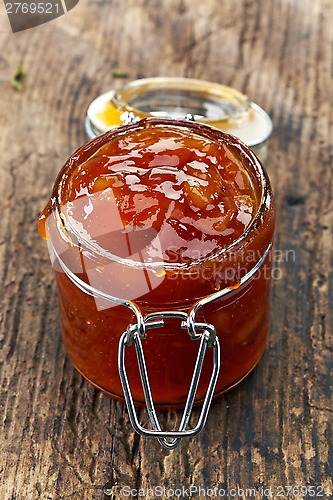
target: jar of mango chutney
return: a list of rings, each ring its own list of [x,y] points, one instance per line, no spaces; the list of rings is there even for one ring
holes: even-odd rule
[[[269,295],[271,272],[271,252],[274,229],[274,209],[269,179],[256,155],[238,139],[208,125],[186,120],[150,117],[111,130],[95,138],[74,153],[59,173],[50,200],[39,219],[40,234],[47,240],[58,286],[62,332],[65,348],[74,366],[93,385],[111,397],[126,402],[133,427],[143,435],[157,437],[163,446],[174,449],[181,437],[195,435],[204,426],[211,400],[234,387],[255,367],[264,352],[269,328]],[[185,408],[179,430],[162,431],[155,409]],[[151,429],[143,428],[138,422],[134,406],[147,406],[152,425]],[[193,404],[203,405],[196,428],[187,429]]]

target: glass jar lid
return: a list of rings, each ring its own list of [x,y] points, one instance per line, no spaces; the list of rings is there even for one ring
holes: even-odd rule
[[[88,107],[86,119],[86,131],[89,138],[93,138],[128,121],[129,113],[139,119],[151,116],[158,117],[171,117],[177,119],[183,119],[186,115],[191,115],[195,121],[208,124],[228,133],[235,135],[251,148],[263,143],[268,139],[272,131],[272,121],[265,111],[236,89],[226,86],[201,80],[182,78],[172,78],[158,77],[135,80],[118,90],[112,90],[97,97]]]

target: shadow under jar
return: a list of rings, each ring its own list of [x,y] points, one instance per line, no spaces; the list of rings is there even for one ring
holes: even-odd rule
[[[124,401],[118,366],[118,345],[123,332],[135,329],[142,320],[159,312],[172,311],[178,313],[164,318],[163,327],[148,329],[142,342],[153,400],[158,409],[180,408],[185,406],[198,351],[198,342],[192,339],[184,325],[192,312],[196,324],[212,325],[221,346],[221,367],[213,394],[217,397],[241,381],[257,364],[265,349],[269,325],[269,295],[271,272],[271,252],[274,229],[274,208],[269,180],[257,157],[239,140],[210,126],[189,121],[161,118],[148,118],[132,124],[121,126],[94,139],[73,154],[58,175],[51,198],[39,219],[40,234],[47,240],[58,286],[63,339],[67,353],[77,370],[96,387],[111,397]],[[128,346],[126,353],[126,369],[135,405],[143,405],[145,400],[134,346]],[[211,375],[213,359],[212,350],[208,346],[194,402],[199,405],[205,397]]]

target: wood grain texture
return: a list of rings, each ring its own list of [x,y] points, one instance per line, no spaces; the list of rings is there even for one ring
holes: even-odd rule
[[[0,6],[0,166],[0,353],[1,415],[0,496],[1,500],[70,499],[88,500],[124,498],[124,486],[146,489],[160,486],[169,489],[194,486],[205,488],[254,488],[259,499],[261,487],[272,488],[271,498],[277,498],[278,485],[321,485],[332,490],[333,458],[332,431],[333,407],[332,235],[333,227],[332,164],[332,40],[333,5],[329,0],[223,0],[126,0],[82,0],[69,14],[37,28],[12,35],[2,2]],[[55,285],[45,245],[37,233],[36,220],[48,197],[56,174],[69,155],[86,140],[83,125],[86,107],[95,96],[128,80],[112,78],[114,68],[128,71],[128,79],[163,75],[201,78],[235,86],[268,111],[275,123],[266,166],[274,189],[278,216],[275,247],[282,259],[275,263],[275,279],[273,283],[271,333],[266,353],[256,370],[237,388],[213,404],[206,428],[196,439],[185,441],[173,452],[164,451],[156,441],[142,439],[131,430],[125,407],[99,394],[77,374],[66,357],[60,336]],[[22,59],[28,74],[23,92],[15,92],[7,82]],[[171,411],[162,418],[164,426],[173,426],[181,416]],[[149,490],[145,498],[157,498]],[[300,498],[295,494],[278,498]]]

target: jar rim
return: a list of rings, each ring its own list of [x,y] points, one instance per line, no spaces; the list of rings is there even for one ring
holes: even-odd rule
[[[253,231],[257,229],[270,194],[270,183],[266,172],[256,155],[236,137],[225,133],[211,126],[187,120],[180,120],[172,118],[163,118],[149,117],[131,124],[115,128],[95,138],[77,150],[67,161],[56,179],[52,196],[56,219],[61,222],[58,226],[59,230],[65,232],[62,236],[72,243],[68,237],[65,217],[61,210],[62,191],[70,169],[75,165],[75,161],[83,156],[83,162],[109,141],[123,135],[150,127],[177,128],[189,129],[196,134],[214,141],[221,141],[237,148],[247,157],[247,162],[256,177],[260,191],[257,210],[250,223],[239,237],[227,246],[200,258],[194,259],[189,262],[171,263],[162,261],[152,262],[137,262],[127,258],[123,258],[108,252],[100,256],[95,246],[91,246],[88,241],[78,237],[78,245],[84,251],[88,251],[91,258],[102,258],[107,256],[107,260],[134,267],[153,269],[160,267],[169,270],[180,270],[185,269],[226,256],[238,248],[242,248],[242,245]]]

